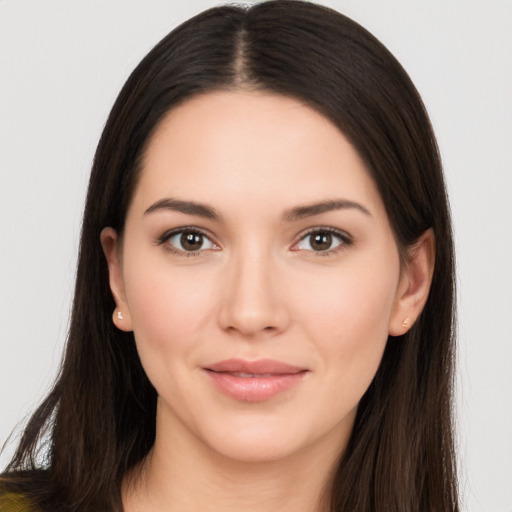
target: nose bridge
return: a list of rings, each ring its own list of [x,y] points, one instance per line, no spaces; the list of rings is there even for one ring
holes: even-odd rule
[[[245,335],[253,335],[263,331],[279,331],[285,328],[287,321],[286,309],[280,293],[276,286],[276,279],[279,273],[278,266],[271,250],[256,243],[252,243],[240,248],[234,252],[229,260],[220,313],[221,324],[224,329],[233,330]]]

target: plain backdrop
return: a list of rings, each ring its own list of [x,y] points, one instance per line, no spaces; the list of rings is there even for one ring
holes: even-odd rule
[[[82,209],[93,152],[112,103],[129,73],[150,48],[178,23],[205,8],[215,5],[215,1],[111,0],[0,0],[0,443],[43,396],[55,376],[67,330]],[[374,33],[400,60],[413,79],[429,110],[441,149],[451,199],[458,255],[459,335],[457,386],[458,446],[464,512],[512,512],[512,90],[512,0],[324,0],[326,4],[350,16]],[[0,460],[3,467],[12,451],[10,444]]]

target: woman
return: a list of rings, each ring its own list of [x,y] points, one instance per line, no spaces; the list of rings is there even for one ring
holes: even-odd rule
[[[57,384],[29,422],[16,453],[3,478],[4,500],[41,510],[288,510],[301,511],[458,510],[451,422],[454,293],[452,240],[444,183],[434,136],[419,96],[401,66],[373,36],[344,16],[308,2],[270,1],[249,8],[227,7],[211,9],[181,25],[158,44],[132,73],[112,109],[95,156],[85,210],[73,312],[65,358]]]

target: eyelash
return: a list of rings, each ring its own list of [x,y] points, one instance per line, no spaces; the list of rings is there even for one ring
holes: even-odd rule
[[[309,230],[301,236],[299,240],[293,244],[292,248],[292,250],[298,251],[301,249],[293,249],[296,246],[309,237],[316,234],[326,234],[326,233],[339,240],[339,245],[327,250],[318,251],[310,250],[316,256],[326,257],[334,255],[342,251],[353,244],[354,242],[353,238],[345,232],[329,227],[316,227]]]
[[[192,227],[181,227],[183,228],[174,229],[163,234],[157,239],[157,244],[164,246],[164,249],[173,254],[180,256],[190,257],[199,256],[206,249],[202,249],[195,251],[188,251],[179,249],[167,242],[175,236],[182,235],[185,233],[200,236],[207,240],[214,245],[218,245],[212,241],[211,237],[198,228]]]
[[[294,248],[309,237],[316,234],[328,234],[338,239],[340,243],[332,249],[320,250],[321,251],[307,250],[316,256],[320,256],[324,257],[334,255],[352,245],[354,242],[351,236],[344,232],[333,228],[325,227],[315,227],[302,234],[298,241],[293,244],[291,250],[294,251],[300,251],[301,249]],[[195,251],[188,251],[179,249],[168,243],[171,238],[186,233],[200,236],[207,240],[212,244],[218,247],[206,233],[199,229],[194,227],[184,227],[168,231],[161,235],[157,240],[157,245],[162,245],[166,250],[175,255],[188,257],[199,256],[206,249],[202,249]]]

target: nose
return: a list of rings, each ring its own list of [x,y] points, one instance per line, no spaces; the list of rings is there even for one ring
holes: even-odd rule
[[[278,266],[271,257],[254,248],[232,257],[223,283],[219,313],[219,322],[222,329],[247,337],[256,337],[263,334],[270,335],[280,333],[287,329],[290,319],[285,297],[286,290],[283,288]]]

